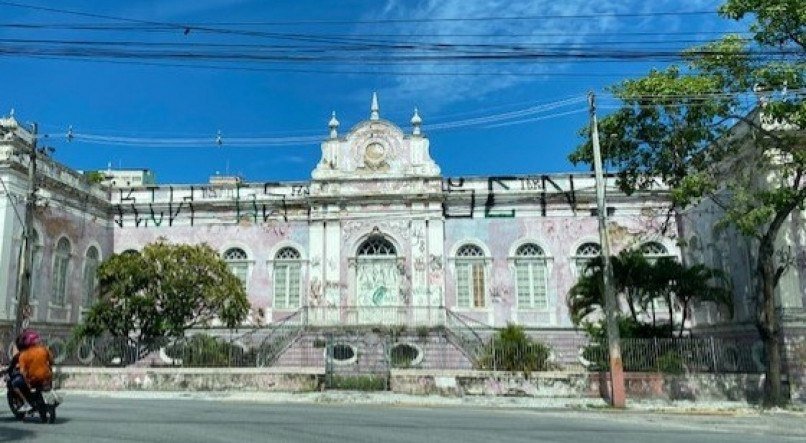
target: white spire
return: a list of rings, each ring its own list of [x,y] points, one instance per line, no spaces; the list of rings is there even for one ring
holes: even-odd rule
[[[337,130],[339,126],[339,122],[336,117],[336,112],[334,111],[333,110],[331,118],[329,122],[330,136],[331,139],[335,139],[338,137]]]
[[[379,108],[377,94],[376,92],[373,92],[372,98],[371,109],[370,120],[379,120]]]
[[[421,129],[422,119],[419,114],[417,108],[415,108],[413,117],[411,119],[411,123],[413,126],[413,135],[417,136],[421,135]]]

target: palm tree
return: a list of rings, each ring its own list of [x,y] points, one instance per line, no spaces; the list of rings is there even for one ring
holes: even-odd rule
[[[661,299],[666,302],[669,318],[669,336],[673,336],[676,331],[674,312],[677,306],[682,312],[682,318],[679,325],[679,335],[683,334],[690,305],[696,300],[702,302],[711,302],[732,308],[731,292],[721,271],[700,265],[686,267],[672,258],[662,258],[651,264],[639,251],[626,250],[611,258],[614,276],[614,286],[620,299],[624,299],[630,317],[635,324],[643,324],[640,313],[647,312],[655,300]],[[583,274],[569,292],[568,301],[569,313],[574,324],[578,325],[595,313],[603,311],[604,302],[603,291],[603,269],[601,257],[588,262]],[[651,326],[655,327],[655,318],[653,314]]]

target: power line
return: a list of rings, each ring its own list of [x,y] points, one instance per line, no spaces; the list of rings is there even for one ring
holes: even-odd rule
[[[230,26],[251,25],[283,26],[290,25],[342,25],[408,23],[471,21],[479,21],[502,20],[510,21],[570,19],[584,19],[608,17],[613,18],[630,18],[676,16],[691,16],[716,15],[717,11],[709,10],[695,10],[691,11],[668,11],[623,13],[609,12],[582,14],[559,14],[504,16],[460,17],[434,17],[411,19],[393,19],[331,20],[302,20],[235,22],[202,22],[194,24],[184,24],[174,23],[168,24],[185,28],[199,26],[215,26],[226,25]],[[4,1],[0,1],[0,5],[78,16],[136,23],[168,25],[167,23],[100,14]]]
[[[442,72],[429,70],[425,71],[397,70],[348,70],[340,69],[336,70],[293,68],[281,68],[213,65],[203,64],[161,62],[152,62],[133,60],[101,59],[94,60],[61,56],[31,55],[23,55],[29,58],[73,61],[93,63],[104,63],[143,66],[222,70],[228,71],[293,73],[335,75],[385,75],[439,77],[447,76],[474,77],[494,76],[499,77],[530,77],[534,78],[547,77],[556,81],[560,79],[599,78],[620,78],[643,75],[643,73],[625,73],[621,72],[605,73],[573,73],[552,71],[548,72],[522,72],[506,71],[488,72],[478,71],[474,72],[460,71]]]
[[[0,28],[47,30],[88,31],[122,31],[126,32],[137,31],[149,32],[164,31],[176,31],[176,25],[145,25],[114,23],[95,24],[89,23],[23,23],[0,23]],[[421,33],[405,35],[400,33],[392,34],[362,32],[358,34],[338,34],[330,33],[308,34],[317,37],[349,38],[362,37],[398,37],[417,38],[432,37],[455,38],[523,38],[546,37],[566,37],[573,34],[565,32],[541,32],[496,34],[484,33],[457,33],[453,32],[437,33]],[[745,31],[727,29],[722,31],[615,31],[586,31],[584,35],[597,36],[688,36],[733,34],[751,38],[752,33]],[[201,25],[198,23],[189,23],[188,26]]]
[[[492,114],[473,118],[437,123],[430,125],[424,125],[424,129],[433,132],[505,122],[516,125],[520,122],[534,121],[535,115],[584,102],[584,96],[567,98],[547,103],[535,105],[519,110]],[[100,135],[76,131],[72,131],[72,139],[77,142],[115,146],[180,147],[195,147],[207,145],[214,145],[215,136],[199,137],[164,137],[154,138]],[[315,143],[321,142],[325,137],[319,136],[256,137],[224,137],[223,146],[246,147],[281,146]],[[539,116],[538,120],[568,115],[581,111],[577,109],[570,112],[563,112]],[[59,134],[48,134],[41,137],[57,137]],[[525,118],[530,118],[533,120],[521,120]]]

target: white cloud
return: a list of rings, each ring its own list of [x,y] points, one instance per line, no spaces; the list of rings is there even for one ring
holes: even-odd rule
[[[404,36],[433,35],[426,40],[456,43],[498,43],[547,44],[563,46],[596,42],[602,32],[635,31],[674,31],[680,29],[685,18],[671,16],[623,20],[606,15],[582,20],[561,19],[531,20],[449,21],[424,21],[417,23],[394,23],[368,30],[364,27],[358,28],[358,35],[363,31],[370,33],[382,32]],[[639,12],[713,10],[721,2],[714,0],[656,0],[652,2],[641,0],[602,0],[595,2],[584,0],[562,1],[551,0],[527,1],[492,0],[388,0],[381,13],[370,18],[397,19],[422,19],[445,18],[618,14]],[[562,63],[536,63],[531,65],[498,63],[451,64],[431,62],[386,66],[379,69],[420,73],[447,72],[495,72],[501,74],[494,76],[458,76],[394,75],[390,100],[427,96],[432,107],[439,107],[472,97],[479,99],[494,92],[542,79],[541,74],[569,70],[572,66]],[[457,38],[455,34],[516,35],[520,37],[506,37]],[[534,77],[511,75],[516,72],[534,74]]]

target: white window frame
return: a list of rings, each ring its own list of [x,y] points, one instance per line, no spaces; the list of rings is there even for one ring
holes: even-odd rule
[[[596,241],[592,241],[588,240],[581,243],[575,248],[571,257],[572,263],[572,267],[575,277],[578,278],[582,277],[588,262],[596,258],[601,256],[601,245]],[[594,245],[598,248],[598,252],[595,254],[588,253],[582,249],[585,248]]]
[[[251,273],[253,261],[249,258],[250,254],[245,248],[236,245],[226,248],[222,254],[222,258],[227,264],[231,272],[240,280],[242,285],[245,290],[248,290],[250,279],[251,281]],[[243,258],[229,258],[228,255],[231,251],[239,251],[243,253]],[[243,267],[243,278],[241,278],[240,272],[235,269]]]
[[[518,310],[545,311],[549,310],[550,302],[549,277],[549,265],[545,249],[533,242],[524,242],[515,250],[515,255],[510,258],[514,266],[515,287],[516,297],[516,303]],[[519,266],[524,266],[528,274],[529,286],[529,292],[528,297],[524,297],[521,293],[519,274]],[[536,281],[535,272],[536,265],[542,267],[543,271],[543,292],[542,296],[536,293],[536,289],[540,283]],[[533,246],[537,248],[539,254],[531,255],[521,255],[522,247]],[[522,298],[528,298],[528,303],[521,303]],[[542,297],[542,303],[537,299]]]
[[[302,265],[304,261],[301,253],[299,249],[293,246],[283,246],[276,252],[272,262],[272,275],[273,307],[276,309],[297,309],[301,307],[302,303]],[[297,276],[296,303],[292,303],[291,271],[292,266],[296,268]],[[278,294],[278,276],[279,272],[284,274],[283,279],[282,294]],[[282,257],[279,256],[287,250],[291,250],[295,253],[296,257],[292,258]],[[284,267],[284,271],[277,271],[279,267]]]
[[[485,248],[474,242],[464,241],[456,249],[455,256],[451,258],[453,264],[455,279],[456,308],[467,310],[487,310],[490,306],[490,302],[488,294],[489,284],[489,266],[491,262],[491,258]],[[467,303],[462,305],[462,296],[460,286],[460,273],[467,272],[468,286]],[[475,271],[480,265],[483,279],[481,291],[481,298],[476,292],[476,287],[474,279],[475,275]],[[481,253],[481,255],[472,256],[460,255],[465,247],[470,247],[477,248]],[[482,305],[476,305],[478,300],[482,301]],[[467,270],[461,269],[466,267]]]

